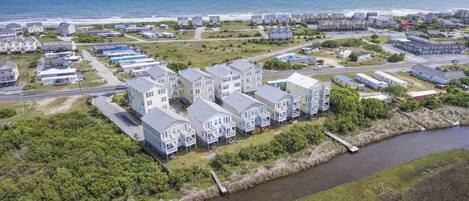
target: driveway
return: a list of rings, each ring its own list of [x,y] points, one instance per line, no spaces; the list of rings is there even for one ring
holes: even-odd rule
[[[194,38],[194,40],[202,40],[202,33],[204,32],[205,28],[206,27],[197,27],[195,31]]]
[[[140,120],[134,117],[122,108],[116,104],[111,102],[111,95],[111,94],[98,96],[93,98],[92,102],[94,106],[95,106],[109,119],[116,125],[132,139],[138,141],[143,141],[144,139],[143,132],[143,128]]]
[[[114,74],[111,69],[108,68],[101,63],[97,58],[93,56],[86,50],[82,50],[82,55],[84,59],[85,60],[90,61],[91,66],[95,69],[96,69],[99,76],[100,76],[107,81],[106,85],[113,85],[113,86],[121,84],[122,82],[118,80],[118,79]]]

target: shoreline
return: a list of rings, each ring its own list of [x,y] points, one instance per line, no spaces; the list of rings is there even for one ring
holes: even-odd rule
[[[239,171],[235,171],[224,184],[228,188],[229,193],[233,193],[251,188],[262,183],[282,177],[294,174],[319,165],[327,162],[333,158],[347,152],[346,148],[331,140],[326,140],[320,144],[300,152],[302,156],[298,157],[287,156],[276,160],[275,162],[255,168],[244,174],[240,174]],[[379,120],[370,127],[358,132],[359,134],[352,136],[344,136],[345,139],[356,146],[362,147],[404,134],[415,133],[421,132],[420,125],[423,124],[430,127],[426,130],[435,130],[453,127],[456,127],[449,123],[445,124],[441,124],[442,118],[449,118],[449,116],[436,114],[429,117],[424,120],[417,120],[423,122],[415,122],[405,115],[396,111],[391,119]],[[209,200],[221,196],[217,187],[214,185],[205,189],[193,189],[183,191],[183,196],[178,200],[185,201],[198,201]],[[452,116],[451,119],[461,122],[461,126],[469,126],[469,118],[466,116],[459,116]],[[463,115],[469,113],[469,109],[450,106],[444,106],[445,109],[449,108],[453,110],[452,114],[456,111]],[[426,114],[424,110],[413,112],[415,116]]]
[[[161,16],[151,15],[147,16],[123,17],[116,16],[87,18],[82,18],[64,17],[66,18],[56,17],[51,18],[43,17],[38,17],[27,19],[15,19],[0,21],[0,25],[5,25],[9,23],[17,23],[23,25],[30,22],[40,22],[47,26],[56,26],[62,22],[67,22],[67,23],[84,25],[99,24],[131,23],[172,21],[176,21],[178,16],[202,16],[204,20],[208,20],[208,15],[216,15],[220,16],[222,20],[226,21],[231,20],[250,20],[252,15],[257,14],[263,15],[269,13],[259,13],[247,12],[245,13],[215,14],[196,14],[180,15],[180,14]],[[461,9],[469,9],[469,8],[434,9],[407,9],[409,8],[387,10],[383,9],[369,9],[364,8],[360,9],[348,9],[337,11],[331,11],[327,12],[323,11],[299,12],[292,11],[286,13],[297,14],[308,14],[331,13],[340,13],[345,15],[348,17],[352,16],[354,12],[376,12],[382,15],[392,14],[394,16],[404,16],[410,14],[436,12],[452,12]]]

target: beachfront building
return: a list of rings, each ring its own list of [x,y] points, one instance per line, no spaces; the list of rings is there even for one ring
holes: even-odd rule
[[[277,20],[276,19],[276,15],[274,14],[265,14],[263,18],[263,23],[266,25],[271,25],[275,24]]]
[[[255,92],[255,98],[264,104],[267,108],[270,114],[271,119],[274,123],[279,124],[284,122],[290,119],[294,119],[300,116],[300,102],[301,96],[294,96],[283,91],[277,88],[267,85],[261,87],[258,91]]]
[[[138,77],[138,78],[131,80],[127,82],[128,95],[128,99],[130,107],[141,116],[145,115],[149,111],[154,108],[168,108],[169,104],[167,91],[165,85],[160,84],[155,81],[151,79],[142,77]]]
[[[10,23],[4,26],[6,27],[4,28],[9,29],[15,31],[16,34],[18,35],[22,33],[23,32],[22,27],[20,24],[14,23]]]
[[[57,52],[70,51],[74,51],[77,49],[76,45],[74,41],[58,41],[54,42],[43,42],[41,48],[44,52]]]
[[[221,23],[220,16],[209,16],[209,25],[213,27],[219,27]]]
[[[0,39],[0,53],[6,54],[27,53],[31,52],[35,52],[37,49],[36,41],[34,39],[30,38],[26,39],[14,38],[15,39],[6,40]]]
[[[409,83],[405,81],[389,74],[382,71],[375,71],[373,75],[374,78],[378,80],[386,82],[388,85],[389,86],[393,86],[395,85],[407,88],[408,84]]]
[[[203,143],[204,142],[209,148],[212,143],[217,143],[222,140],[224,140],[227,142],[233,142],[236,135],[236,124],[232,119],[232,115],[230,112],[213,102],[202,98],[198,98],[187,110],[187,118],[191,121],[192,125],[195,129],[197,135]]]
[[[236,60],[225,63],[226,66],[235,71],[241,76],[241,92],[251,94],[262,86],[262,67],[252,63],[245,59],[239,59],[237,60]]]
[[[169,99],[177,98],[180,97],[180,86],[178,77],[177,73],[176,73],[165,66],[161,65],[156,65],[158,66],[153,67],[148,70],[147,71],[148,76],[159,83],[165,85],[168,92]]]
[[[356,80],[361,83],[362,83],[371,88],[375,90],[377,90],[388,87],[388,85],[386,82],[380,81],[372,77],[362,73],[357,73],[355,79]]]
[[[16,63],[12,61],[0,61],[0,87],[4,87],[11,86],[15,85],[17,80],[18,80],[19,74],[18,67]]]
[[[368,28],[367,22],[366,20],[354,19],[328,19],[324,20],[320,20],[317,29],[320,31],[360,31],[367,30]]]
[[[465,19],[469,19],[469,10],[463,9],[459,9],[461,10],[457,10],[454,15],[455,18]]]
[[[355,12],[352,16],[351,18],[354,19],[362,20],[366,19],[366,13],[364,12]]]
[[[28,33],[33,34],[37,34],[42,33],[44,32],[44,28],[41,22],[34,22],[30,23],[26,23],[26,26]]]
[[[303,15],[297,14],[292,14],[291,17],[290,21],[293,23],[297,23],[295,24],[303,22]]]
[[[442,71],[441,69],[428,66],[420,64],[414,65],[411,69],[410,73],[414,75],[415,76],[430,82],[440,84],[447,84],[453,80],[462,78],[466,77],[463,71],[458,70],[454,71],[455,70]]]
[[[253,131],[256,127],[260,128],[264,128],[270,125],[270,112],[268,112],[266,105],[259,101],[247,95],[240,92],[236,92],[231,94],[223,100],[223,108],[224,108],[233,114],[233,119],[239,131],[246,133]]]
[[[251,18],[251,24],[254,25],[261,25],[263,22],[262,15],[252,15]]]
[[[76,34],[76,29],[75,25],[64,22],[59,24],[58,29],[59,35],[60,35],[64,37],[70,36],[74,34],[75,32]]]
[[[154,108],[149,111],[141,118],[142,122],[144,138],[145,138],[145,143],[150,145],[150,146],[158,151],[168,159],[169,155],[173,154],[178,152],[178,148],[182,147],[188,150],[190,147],[195,146],[196,142],[195,130],[192,128],[191,123],[187,118],[169,109],[161,108]]]
[[[233,70],[226,66],[226,64],[220,64],[210,67],[206,68],[206,70],[209,74],[213,76],[215,91],[215,97],[218,101],[222,101],[223,100],[231,94],[242,91],[241,90],[241,78],[239,73]]]
[[[184,16],[185,17],[177,17],[177,28],[180,29],[185,29],[189,27],[189,18]]]
[[[12,39],[17,38],[17,34],[14,30],[10,29],[3,28],[5,29],[0,29],[0,39],[7,40],[8,40]]]
[[[72,68],[72,66],[70,62],[62,58],[53,58],[49,59],[43,58],[38,61],[36,68],[36,78],[42,81],[43,85],[59,85],[75,83],[80,81],[77,70],[76,68]]]
[[[344,75],[337,75],[339,76],[334,76],[333,81],[340,86],[348,88],[355,89],[360,91],[364,90],[365,86],[364,84],[360,84],[353,81],[354,80]]]
[[[203,25],[203,18],[200,16],[196,16],[192,17],[192,26],[195,27],[202,27]]]
[[[288,13],[277,13],[276,16],[277,24],[285,26],[289,24],[290,20],[290,14]]]
[[[322,82],[318,80],[312,78],[298,73],[293,73],[286,81],[286,91],[292,95],[301,97],[300,102],[300,110],[305,116],[310,117],[314,116],[318,114],[318,112],[324,112],[329,110],[331,83],[329,82]]]
[[[393,19],[393,16],[373,16],[368,18],[368,25],[371,27],[380,29],[397,26],[397,22]]]
[[[196,68],[189,68],[184,70],[179,71],[181,88],[181,96],[185,102],[189,104],[193,103],[197,100],[202,98],[209,101],[215,101],[214,81],[214,77]]]
[[[408,34],[407,39],[396,39],[390,38],[390,42],[396,47],[416,55],[429,55],[458,54],[464,54],[465,48],[464,44],[459,44],[452,42],[437,42],[426,39],[417,36],[409,35]]]
[[[268,39],[271,41],[285,41],[292,40],[293,38],[293,32],[291,28],[289,27],[277,27],[275,28],[271,28],[268,32]]]

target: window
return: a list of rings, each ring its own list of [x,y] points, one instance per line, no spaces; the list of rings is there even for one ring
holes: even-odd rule
[[[223,85],[223,88],[224,90],[229,88],[229,85]]]
[[[154,95],[153,91],[148,92],[146,94],[146,98],[148,98],[154,96]]]
[[[212,87],[208,87],[208,91],[211,92],[213,91],[213,88]]]
[[[195,89],[194,92],[196,94],[200,94],[200,89]]]
[[[200,81],[198,81],[194,83],[194,87],[195,85],[197,87],[202,85],[202,82]]]
[[[161,98],[161,100],[162,102],[166,102],[167,101],[167,97],[165,96]]]
[[[208,85],[212,84],[212,80],[206,80],[206,85]]]
[[[235,87],[239,87],[240,86],[240,82],[236,82],[234,85]]]
[[[151,106],[152,105],[152,101],[150,100],[148,101],[147,102],[147,106]]]

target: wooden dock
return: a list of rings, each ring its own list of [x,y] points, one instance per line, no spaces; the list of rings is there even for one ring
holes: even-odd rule
[[[326,135],[330,137],[343,145],[351,152],[354,153],[352,152],[356,152],[360,149],[359,148],[353,145],[339,137],[334,134],[330,132],[326,131]]]
[[[219,178],[215,172],[216,171],[212,170],[210,172],[212,176],[212,177],[215,181],[221,193],[222,194],[226,194],[228,191],[226,187],[222,184]]]

